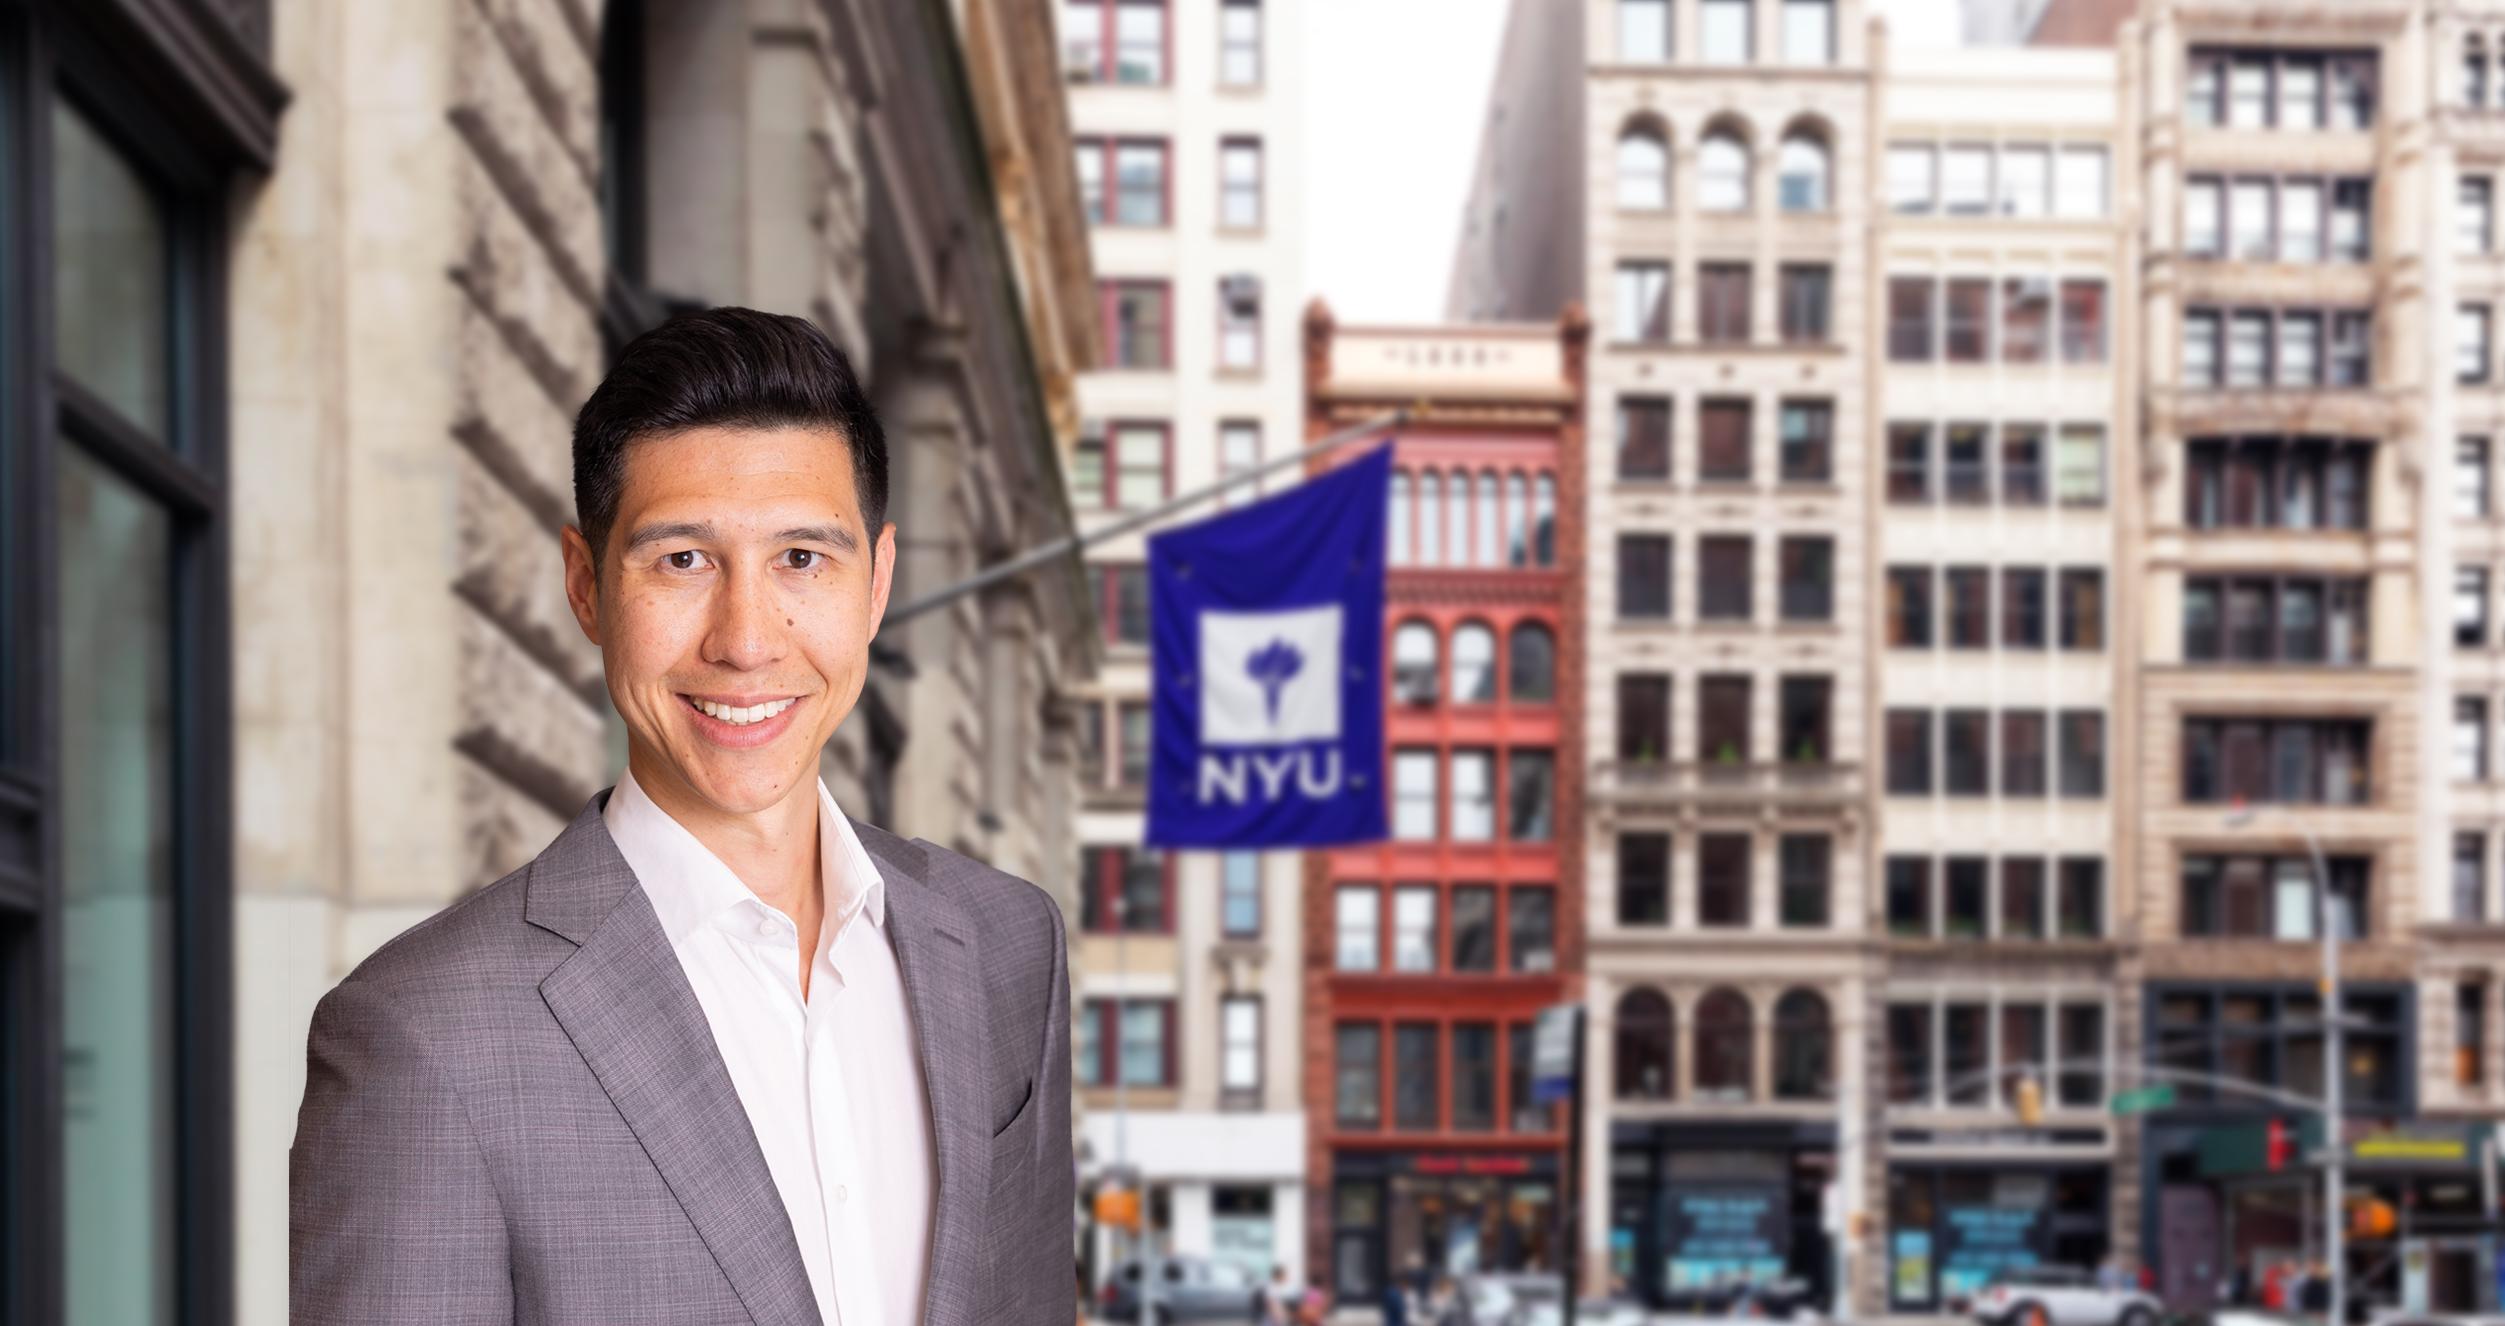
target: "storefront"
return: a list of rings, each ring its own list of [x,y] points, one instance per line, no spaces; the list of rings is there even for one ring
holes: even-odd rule
[[[1560,1156],[1553,1150],[1484,1152],[1341,1150],[1334,1157],[1333,1287],[1341,1301],[1371,1301],[1390,1277],[1423,1270],[1431,1274],[1557,1270]]]
[[[1706,1308],[1740,1285],[1790,1276],[1806,1281],[1822,1303],[1832,1280],[1832,1246],[1822,1219],[1835,1173],[1834,1128],[1825,1124],[1705,1124],[1620,1122],[1612,1129],[1610,1275],[1655,1307]]]
[[[1907,1313],[1963,1313],[1977,1291],[2003,1272],[2041,1266],[2061,1266],[2092,1272],[2109,1253],[2110,1181],[2104,1163],[1970,1160],[1891,1164],[1888,1175],[1886,1246],[1889,1310]]]

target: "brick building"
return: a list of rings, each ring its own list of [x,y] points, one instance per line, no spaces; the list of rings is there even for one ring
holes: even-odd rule
[[[1308,436],[1319,437],[1403,406],[1411,416],[1393,439],[1386,630],[1391,838],[1378,845],[1308,854],[1305,867],[1303,1078],[1307,1117],[1308,1257],[1344,1302],[1372,1302],[1390,1275],[1429,1270],[1555,1269],[1565,1117],[1529,1100],[1531,1025],[1542,1008],[1581,993],[1581,857],[1572,839],[1582,803],[1582,401],[1587,327],[1571,310],[1558,324],[1447,329],[1339,328],[1319,303],[1304,320]]]

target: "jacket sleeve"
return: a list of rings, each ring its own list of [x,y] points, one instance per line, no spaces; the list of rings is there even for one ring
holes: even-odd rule
[[[1059,905],[1037,889],[1051,934],[1048,982],[1043,1001],[1041,1060],[1034,1077],[1036,1117],[1032,1134],[1036,1148],[1031,1210],[1020,1213],[1018,1246],[1023,1247],[1029,1270],[1013,1283],[1032,1287],[1038,1321],[1068,1319],[1074,1303],[1074,1165],[1071,1130],[1071,1026],[1066,929]]]
[[[352,979],[325,996],[315,1011],[309,1036],[307,1081],[290,1162],[290,1316],[293,1323],[511,1323],[514,1314],[505,1224],[493,1182],[463,1100],[419,1031],[383,990]]]

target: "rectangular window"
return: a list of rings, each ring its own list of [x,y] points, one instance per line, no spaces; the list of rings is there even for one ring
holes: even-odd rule
[[[1230,229],[1258,229],[1263,223],[1263,148],[1260,139],[1233,137],[1222,140],[1220,151],[1221,183],[1220,226]]]
[[[1496,945],[1495,890],[1487,885],[1463,885],[1452,889],[1450,904],[1452,967],[1456,972],[1489,972],[1494,970]]]
[[[1553,752],[1518,748],[1510,751],[1506,757],[1508,784],[1507,838],[1514,843],[1549,842],[1554,832],[1553,821],[1556,779]]]
[[[1786,345],[1821,345],[1831,341],[1831,310],[1832,268],[1823,264],[1784,264],[1779,269],[1779,295],[1780,337]]]
[[[1951,709],[1942,714],[1943,764],[1943,793],[1952,796],[1982,796],[1988,794],[1991,747],[1988,713],[1978,709]]]
[[[2350,719],[2195,718],[2183,721],[2183,800],[2191,804],[2250,803],[2314,805],[2364,805],[2369,803],[2367,760],[2372,727],[2369,721]]]
[[[1989,502],[1988,427],[1980,423],[1952,423],[1945,428],[1943,469],[1945,498],[1952,504],[1979,505]]]
[[[2227,122],[2232,128],[2265,128],[2270,123],[2270,61],[2267,56],[2238,54],[2230,59],[2228,69],[2228,103]]]
[[[2049,149],[2042,145],[2011,145],[2001,147],[1998,164],[1999,212],[2004,216],[2035,218],[2047,215],[2050,211],[2051,159]]]
[[[2271,315],[2258,311],[2236,311],[2228,320],[2226,382],[2229,387],[2261,387],[2269,384],[2269,348],[2271,337]]]
[[[1082,425],[1082,433],[1074,449],[1070,478],[1071,498],[1074,506],[1084,510],[1103,509],[1109,501],[1106,464],[1107,436],[1101,424],[1090,421]]]
[[[1617,749],[1620,762],[1635,765],[1650,765],[1666,759],[1670,746],[1670,678],[1666,673],[1621,674],[1617,680]]]
[[[1926,1105],[1935,1100],[1933,1008],[1926,1004],[1892,1004],[1887,1007],[1885,1048],[1888,1103],[1905,1105]]]
[[[1239,1101],[1256,1100],[1261,1092],[1261,1000],[1251,996],[1228,996],[1222,998],[1220,1007],[1221,1091],[1225,1097]]]
[[[1700,58],[1703,63],[1711,65],[1738,65],[1748,63],[1752,57],[1752,0],[1702,0],[1699,21]]]
[[[1982,278],[1951,278],[1945,284],[1945,307],[1944,359],[1951,363],[1983,363],[1990,357],[1991,301],[1992,281]]]
[[[1822,65],[1833,61],[1834,0],[1783,0],[1782,23],[1784,61],[1792,65]]]
[[[2184,103],[2184,117],[2188,125],[2196,127],[2212,127],[2224,122],[2219,100],[2223,89],[2223,59],[2213,53],[2194,52],[2186,63],[2186,87]]]
[[[1097,607],[1099,617],[1108,631],[1108,643],[1119,645],[1146,645],[1148,629],[1148,580],[1145,566],[1104,566]]]
[[[1667,343],[1670,334],[1669,265],[1660,261],[1619,262],[1613,292],[1616,320],[1613,328],[1616,340],[1633,343]]]
[[[2001,714],[2001,794],[2005,797],[2042,797],[2048,780],[2044,775],[2044,715],[2024,709],[2009,709]]]
[[[1381,965],[1380,915],[1382,892],[1375,884],[1339,886],[1335,892],[1335,968],[1342,971],[1365,972],[1378,970]]]
[[[2493,232],[2493,178],[2488,176],[2464,176],[2458,179],[2455,218],[2456,252],[2465,255],[2480,255],[2490,251]]]
[[[1381,1027],[1374,1024],[1342,1024],[1335,1028],[1334,1053],[1334,1112],[1336,1125],[1345,1128],[1379,1128],[1382,1122],[1381,1082],[1382,1066]]]
[[[1616,560],[1618,616],[1622,619],[1667,619],[1671,612],[1671,543],[1667,535],[1619,535]]]
[[[2276,384],[2282,387],[2307,387],[2319,384],[2322,364],[2322,322],[2319,314],[2290,312],[2279,318],[2275,374]]]
[[[1889,204],[1893,213],[1909,215],[1927,214],[1934,209],[1936,197],[1937,150],[1929,144],[1891,144],[1887,150],[1886,163]]]
[[[1752,711],[1752,679],[1746,675],[1705,675],[1698,680],[1699,758],[1732,769],[1751,760],[1750,727]]]
[[[1496,1037],[1492,1023],[1457,1023],[1452,1028],[1452,1128],[1457,1131],[1489,1131],[1495,1127]]]
[[[2321,128],[2325,118],[2322,103],[2322,66],[2318,59],[2291,55],[2283,58],[2277,71],[2279,99],[2277,127],[2284,129],[2312,130]]]
[[[1889,709],[1885,718],[1887,792],[1891,795],[1928,795],[1932,790],[1932,763],[1931,712],[1919,709]]]
[[[1786,400],[1781,404],[1779,475],[1784,484],[1823,484],[1832,480],[1833,403],[1822,400]]]
[[[1115,192],[1110,223],[1119,226],[1158,227],[1168,224],[1168,146],[1164,140],[1124,140],[1116,143],[1113,150]]]
[[[1779,839],[1780,875],[1779,924],[1786,928],[1822,929],[1829,925],[1831,906],[1832,841],[1823,834],[1785,834]]]
[[[1151,724],[1149,705],[1145,702],[1127,700],[1117,703],[1118,742],[1117,787],[1129,789],[1143,788],[1147,782],[1150,760]]]
[[[2045,864],[2041,859],[2030,857],[2010,857],[1999,860],[1998,937],[2005,939],[2038,939],[2044,937]]]
[[[1115,461],[1114,486],[1111,505],[1115,509],[1144,509],[1156,505],[1171,496],[1169,478],[1170,429],[1165,423],[1123,422],[1110,425],[1108,433]]]
[[[1889,935],[1900,938],[1928,938],[1933,936],[1932,862],[1926,857],[1890,856],[1885,863],[1885,909]]]
[[[1889,279],[1889,359],[1894,362],[1927,362],[1934,358],[1937,282],[1930,278],[1897,276]]]
[[[1398,841],[1432,841],[1437,833],[1438,761],[1433,750],[1397,750],[1394,755],[1394,781],[1393,838]]]
[[[1950,567],[1943,572],[1946,585],[1946,643],[1950,648],[1979,649],[1989,647],[1990,632],[1989,572],[1981,567]]]
[[[2065,424],[2060,427],[2056,450],[2056,495],[2062,505],[2070,507],[2102,507],[2106,499],[2105,442],[2102,426],[2095,424]]]
[[[2103,934],[2103,861],[2093,857],[2063,857],[2059,863],[2058,925],[2061,938],[2094,938]]]
[[[1943,934],[1949,939],[1976,939],[1986,935],[1989,861],[1982,857],[1949,857],[1942,862]]]
[[[2102,1065],[2105,1059],[2104,1009],[2095,1003],[2062,1004],[2058,1013],[2059,1055],[2062,1066],[2058,1075],[2058,1103],[2065,1108],[2096,1109],[2107,1104]]]
[[[1489,842],[1495,838],[1495,796],[1492,752],[1485,750],[1456,750],[1451,753],[1450,774],[1449,833],[1452,841],[1466,843]]]
[[[1699,541],[1699,617],[1703,620],[1748,620],[1752,610],[1752,539],[1747,536],[1706,536]]]
[[[2477,923],[2484,921],[2486,894],[2485,834],[2480,832],[2463,832],[2454,834],[2452,861],[2452,919],[2458,922]]]
[[[1624,63],[1660,63],[1668,61],[1671,55],[1670,0],[1617,0],[1618,26],[1617,58]]]
[[[2215,177],[2192,177],[2185,182],[2183,250],[2188,258],[2217,258],[2224,254],[2225,195],[2222,181]]]
[[[2000,431],[2001,501],[2010,506],[2040,506],[2045,502],[2047,481],[2044,430],[2040,424],[2002,424]]]
[[[2313,860],[2300,855],[2281,857],[2245,856],[2188,856],[2183,859],[2180,878],[2181,930],[2188,937],[2299,940],[2315,939],[2316,879]],[[2344,937],[2356,937],[2358,919],[2366,915],[2368,874],[2366,858],[2336,855],[2325,859],[2334,922]]]
[[[1787,675],[1781,679],[1779,697],[1779,758],[1795,766],[1814,766],[1826,763],[1830,749],[1829,740],[1833,679],[1819,675]]]
[[[1823,622],[1833,620],[1834,582],[1834,540],[1823,536],[1785,536],[1779,545],[1781,619],[1788,622]]]
[[[1255,87],[1262,83],[1262,11],[1259,0],[1224,0],[1220,12],[1220,85],[1231,87]]]
[[[2483,980],[2461,980],[2456,992],[2454,1080],[2457,1086],[2474,1091],[2482,1088],[2485,1080],[2487,983]]]
[[[1394,1028],[1394,1128],[1406,1131],[1430,1131],[1438,1128],[1438,1090],[1441,1080],[1438,1028],[1431,1023],[1402,1023]]]
[[[2222,325],[2218,314],[2207,311],[2190,311],[2184,315],[2181,375],[2184,385],[2192,387],[2214,387],[2221,383],[2220,337]]]
[[[2056,214],[2065,218],[2096,218],[2106,215],[2109,165],[2107,149],[2101,146],[2063,146],[2058,153],[2054,193]]]
[[[1698,335],[1705,343],[1744,343],[1750,339],[1750,268],[1747,264],[1705,263],[1698,267]]]
[[[2066,798],[2102,798],[2105,786],[2104,717],[2102,711],[2064,710],[2059,714],[2059,795]]]
[[[1889,502],[1896,504],[1926,504],[1932,500],[1930,470],[1931,430],[1927,425],[1911,423],[1889,424],[1887,437],[1888,457],[1887,493]]]
[[[2231,183],[2229,193],[2229,253],[2236,259],[2249,262],[2268,262],[2274,257],[2272,235],[2272,182],[2265,179],[2238,178]]]
[[[2313,264],[2323,261],[2324,251],[2325,198],[2321,180],[2290,179],[2281,182],[2278,203],[2278,259],[2283,262]]]
[[[2360,312],[2339,312],[2332,315],[2331,347],[2326,381],[2333,386],[2362,386],[2368,383],[2371,370],[2369,324],[2367,314]]]
[[[1943,205],[1947,214],[1975,216],[1989,214],[1992,204],[1992,149],[1988,144],[1958,143],[1947,146],[1943,155]]]
[[[1746,482],[1752,475],[1751,423],[1752,404],[1747,398],[1720,398],[1704,400],[1699,406],[1700,427],[1699,479],[1705,481]]]
[[[1247,851],[1231,851],[1222,854],[1220,860],[1222,883],[1221,906],[1222,933],[1229,938],[1257,938],[1261,930],[1261,858],[1258,853]]]
[[[2488,378],[2492,359],[2489,342],[2490,306],[2484,303],[2470,303],[2457,306],[2454,342],[2456,381],[2467,383],[2484,382]]]
[[[1620,925],[1662,925],[1668,922],[1670,838],[1666,833],[1621,833],[1617,840],[1617,916]]]
[[[2045,648],[2047,631],[2047,573],[2039,568],[2003,568],[2000,573],[2001,597],[2001,644],[2010,649],[2039,650]]]
[[[2104,603],[2102,571],[2095,568],[2065,568],[2059,572],[2059,643],[2061,649],[2094,652],[2104,649]]]
[[[2107,358],[2106,318],[2106,283],[2095,279],[2065,279],[2060,286],[2061,345],[2063,362],[2075,364],[2104,363]]]
[[[2481,567],[2457,567],[2455,573],[2453,612],[2455,645],[2466,648],[2483,648],[2487,641],[2488,606],[2488,578],[2486,569]]]
[[[1219,426],[1219,469],[1222,477],[1245,474],[1257,468],[1261,460],[1260,425],[1256,420],[1223,420]],[[1222,500],[1227,506],[1258,498],[1266,484],[1256,477],[1240,481]]]
[[[1113,82],[1149,86],[1168,82],[1166,66],[1167,34],[1166,0],[1113,0],[1113,34],[1114,66],[1110,74]]]
[[[1106,343],[1110,368],[1163,369],[1170,366],[1170,288],[1165,282],[1117,281],[1105,283]]]
[[[2457,437],[2454,477],[2453,508],[2456,519],[2484,519],[2489,509],[2490,470],[2488,439],[2482,435]]]
[[[1671,403],[1666,397],[1620,397],[1617,404],[1618,472],[1621,479],[1656,480],[1669,478],[1671,465]]]
[[[2451,775],[2456,782],[2477,782],[2486,779],[2488,764],[2488,724],[2486,700],[2482,697],[2458,695],[2454,702]]]
[[[1161,1087],[1174,1085],[1174,1047],[1170,1038],[1175,1008],[1172,999],[1130,999],[1119,1002],[1119,1078],[1124,1086]]]
[[[2052,288],[2048,279],[2037,277],[2013,277],[2003,279],[2001,295],[2001,353],[2004,362],[2022,364],[2042,363],[2048,358],[2052,316]]]
[[[1745,834],[1707,833],[1698,837],[1698,925],[1710,928],[1744,928],[1749,921],[1751,839]]]
[[[1508,928],[1507,939],[1510,970],[1519,973],[1546,973],[1555,970],[1555,938],[1554,889],[1517,885],[1507,891]]]
[[[1241,274],[1220,278],[1218,293],[1219,316],[1218,367],[1223,370],[1242,372],[1258,369],[1261,357],[1261,286],[1258,277]]]
[[[1929,649],[1933,642],[1933,572],[1926,567],[1890,567],[1886,574],[1886,643],[1889,648],[1908,649]]]
[[[2370,186],[2368,180],[2339,180],[2333,183],[2330,223],[2330,254],[2335,261],[2362,262],[2368,258],[2370,249],[2368,221]]]

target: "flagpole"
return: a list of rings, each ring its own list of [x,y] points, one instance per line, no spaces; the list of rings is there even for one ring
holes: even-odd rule
[[[886,613],[882,625],[891,627],[963,596],[1090,546],[1161,521],[1181,509],[1203,501],[1227,489],[1309,459],[1377,431],[1403,424],[1409,416],[1407,409],[1395,409],[1356,425],[1336,432],[1296,452],[1221,476],[1218,480],[1154,507],[1083,533],[1072,534],[985,569],[965,579],[923,595]]]

